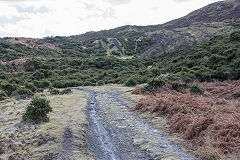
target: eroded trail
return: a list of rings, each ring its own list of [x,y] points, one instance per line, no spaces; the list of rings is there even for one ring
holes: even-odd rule
[[[60,153],[59,154],[58,159],[61,160],[68,160],[72,159],[72,134],[71,129],[67,127],[67,129],[66,127],[63,135],[63,137],[62,148]]]
[[[95,159],[100,160],[138,160],[145,159],[143,160],[154,159],[174,159],[191,160],[193,159],[188,153],[184,152],[181,148],[176,145],[170,143],[167,136],[163,134],[159,131],[153,127],[147,122],[128,110],[126,106],[118,97],[120,95],[124,93],[124,91],[110,90],[106,92],[96,92],[93,90],[79,89],[90,94],[91,98],[89,102],[88,111],[87,111],[89,123],[87,135],[90,149],[95,155]]]

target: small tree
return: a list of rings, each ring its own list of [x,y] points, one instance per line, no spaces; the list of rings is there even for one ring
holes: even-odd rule
[[[44,122],[46,122],[50,119],[47,116],[48,113],[52,112],[52,109],[49,103],[50,103],[47,99],[38,97],[35,97],[27,107],[26,112],[23,116],[23,120],[26,121],[31,121],[35,123]]]

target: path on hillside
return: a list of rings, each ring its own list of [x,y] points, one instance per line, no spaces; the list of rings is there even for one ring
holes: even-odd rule
[[[192,160],[188,153],[185,152],[177,146],[169,142],[168,137],[163,134],[159,131],[154,128],[148,123],[142,119],[136,116],[134,112],[129,112],[125,104],[117,97],[125,92],[117,89],[111,91],[111,89],[106,92],[97,92],[93,90],[85,89],[78,89],[88,93],[91,95],[91,99],[89,101],[88,110],[87,112],[89,123],[87,134],[88,141],[91,151],[95,154],[95,159],[100,160],[139,160],[162,159],[166,160],[169,159]]]
[[[117,40],[118,39],[113,38],[115,39],[112,39],[112,41],[115,46],[120,52],[123,57],[125,57],[125,55],[123,51],[121,46],[119,44]]]

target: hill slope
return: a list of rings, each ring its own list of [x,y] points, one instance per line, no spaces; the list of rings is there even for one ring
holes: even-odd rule
[[[214,79],[223,80],[240,79],[239,62],[239,45],[240,35],[238,30],[238,19],[235,20],[226,18],[226,21],[218,22],[208,21],[208,23],[198,22],[191,23],[189,26],[183,26],[175,28],[169,28],[165,27],[167,24],[143,27],[139,26],[125,26],[106,31],[93,32],[78,36],[66,37],[48,37],[43,39],[9,38],[0,39],[0,91],[6,92],[0,96],[11,96],[19,94],[32,94],[45,88],[54,87],[59,88],[72,87],[84,85],[87,86],[100,85],[112,83],[119,84],[133,85],[145,83],[150,79],[168,74],[170,79],[182,79],[186,81],[198,80],[201,81],[210,81]],[[213,6],[232,3],[233,2],[218,2],[209,6]],[[137,57],[147,57],[157,55],[151,58],[141,59]],[[119,58],[126,55],[135,55],[130,57]],[[238,6],[238,1],[234,1],[235,6]],[[211,37],[218,34],[223,34],[220,36]],[[196,12],[202,11],[205,13],[203,8]],[[228,9],[228,13],[233,9]],[[181,50],[184,46],[186,50]],[[192,45],[198,43],[200,45]]]
[[[229,34],[239,29],[240,25],[240,0],[229,0],[227,1],[222,1],[207,5],[207,6],[199,9],[181,18],[160,25],[144,26],[124,26],[113,29],[96,32],[88,32],[84,34],[67,37],[49,37],[42,39],[14,38],[8,39],[13,43],[21,43],[31,47],[37,48],[46,47],[56,50],[61,50],[67,54],[66,52],[77,52],[85,54],[108,56],[112,55],[117,56],[129,56],[148,57],[181,49],[203,42],[217,35],[224,34]]]
[[[211,38],[216,35],[223,34],[228,34],[239,29],[240,23],[240,4],[239,0],[234,0],[230,1],[222,1],[214,3],[202,8],[195,11],[186,16],[169,22],[161,25],[145,26],[125,26],[110,30],[106,30],[98,32],[89,32],[85,34],[73,36],[71,37],[77,39],[81,41],[100,39],[104,37],[111,38],[115,38],[119,39],[123,46],[127,55],[137,55],[141,57],[147,57],[165,52],[173,51],[177,49],[185,48],[193,45],[199,43],[203,42]],[[151,42],[146,45],[148,46],[143,46],[140,50],[135,49],[147,42]]]
[[[182,26],[191,25],[195,23],[207,23],[227,21],[231,19],[232,20],[239,19],[240,15],[240,1],[238,0],[225,0],[227,1],[222,1],[210,4],[187,15],[183,17],[169,22],[163,25],[165,27],[174,28]]]

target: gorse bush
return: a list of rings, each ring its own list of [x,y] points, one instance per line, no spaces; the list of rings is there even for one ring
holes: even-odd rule
[[[61,80],[59,81],[54,81],[53,86],[53,87],[58,88],[75,87],[83,85],[82,84],[82,82],[81,81],[73,80]]]
[[[36,81],[38,80],[33,81],[34,86],[36,86],[38,88],[44,89],[49,88],[53,87],[52,86],[51,82],[47,80],[43,79],[45,80]]]
[[[25,87],[30,90],[34,93],[37,92],[38,89],[37,88],[33,83],[27,83],[26,82]]]
[[[63,90],[59,93],[63,95],[64,94],[68,94],[72,93],[72,90],[69,88]]]
[[[190,92],[194,94],[204,94],[204,90],[202,89],[197,85],[192,85]]]
[[[233,41],[239,41],[240,39],[240,31],[236,31],[238,32],[234,32],[230,35],[230,39]]]
[[[48,91],[50,91],[50,94],[57,95],[61,94],[60,93],[60,91],[59,90],[55,88],[52,88]]]
[[[0,85],[2,86],[0,86],[3,91],[9,96],[11,96],[12,93],[16,90],[17,90],[17,87],[19,87],[15,84],[8,83],[7,81],[3,81]]]
[[[83,86],[97,86],[95,85],[97,84],[90,81],[85,81],[83,84]]]
[[[183,89],[188,87],[189,86],[185,83],[174,82],[173,84],[172,82],[172,87],[174,90],[178,90]]]
[[[0,101],[2,101],[6,99],[7,97],[6,93],[4,91],[0,91]]]
[[[49,90],[50,94],[55,95],[61,95],[68,94],[72,93],[72,90],[69,88],[65,89],[61,91],[55,88],[50,88]]]
[[[157,77],[159,78],[154,78],[149,81],[148,82],[146,86],[144,88],[145,91],[153,92],[158,90],[160,88],[165,85],[165,80],[161,79],[163,78]]]
[[[136,86],[137,85],[137,81],[135,79],[131,78],[129,79],[125,82],[126,87],[127,86]]]
[[[33,96],[34,94],[31,90],[24,87],[19,87],[18,89],[13,92],[11,96],[13,96],[19,98],[25,98]]]
[[[155,88],[159,88],[165,85],[165,82],[162,78],[158,77],[160,78],[155,78],[149,81],[147,85],[149,86],[147,87]]]
[[[104,85],[104,81],[100,80],[97,82],[98,87],[99,86]]]
[[[49,103],[51,103],[45,98],[35,97],[27,107],[26,111],[22,118],[23,118],[24,121],[28,121],[36,123],[45,122],[47,122],[49,119],[47,115],[48,113],[52,112],[52,109]]]

